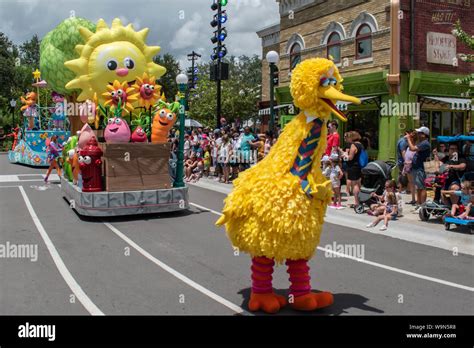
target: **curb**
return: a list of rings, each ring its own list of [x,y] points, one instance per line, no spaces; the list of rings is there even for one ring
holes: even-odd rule
[[[364,214],[345,214],[342,212],[352,210],[348,208],[336,211],[328,208],[326,214],[325,221],[328,223],[388,237],[442,249],[452,252],[456,250],[459,254],[474,255],[474,235],[445,231],[443,225],[439,225],[439,229],[434,229],[432,225],[425,226],[412,220],[402,221],[398,220],[391,223],[387,231],[380,231],[376,228],[370,229],[365,228],[366,224],[372,220],[372,217]],[[189,186],[193,186],[228,195],[232,190],[233,185],[223,186],[223,184],[212,183],[205,179],[202,179],[196,183],[188,183]],[[405,215],[412,214],[407,211]]]

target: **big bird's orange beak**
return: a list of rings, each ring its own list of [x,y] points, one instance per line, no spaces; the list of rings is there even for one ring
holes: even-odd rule
[[[327,105],[331,110],[341,121],[346,122],[347,118],[345,114],[338,109],[335,104],[338,101],[344,101],[356,104],[360,104],[362,102],[358,98],[344,94],[332,86],[323,87],[321,86],[318,91],[318,95]]]

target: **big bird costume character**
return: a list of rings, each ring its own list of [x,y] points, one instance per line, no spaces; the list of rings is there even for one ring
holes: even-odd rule
[[[331,305],[334,297],[330,292],[311,293],[308,261],[313,255],[320,240],[326,209],[332,195],[331,183],[322,174],[319,163],[326,146],[327,127],[326,122],[332,113],[345,122],[346,116],[336,108],[335,103],[339,100],[359,104],[360,100],[342,93],[342,79],[336,66],[330,59],[316,58],[303,61],[293,70],[290,87],[294,103],[301,111],[286,127],[266,158],[253,167],[239,175],[238,179],[234,181],[234,189],[226,198],[222,216],[215,224],[225,225],[228,236],[234,246],[251,255],[252,259],[251,273],[252,285],[249,307],[251,311],[263,310],[268,313],[275,313],[288,303],[286,298],[274,293],[272,287],[273,264],[286,262],[291,283],[289,301],[294,310],[310,311]]]

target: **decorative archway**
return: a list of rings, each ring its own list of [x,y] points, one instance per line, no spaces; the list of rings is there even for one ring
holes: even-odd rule
[[[344,40],[346,37],[346,33],[344,28],[342,24],[338,22],[337,22],[332,21],[326,28],[321,39],[320,44],[325,46],[328,42],[330,36],[334,33],[338,33],[340,37],[341,40]]]
[[[352,22],[350,29],[350,37],[353,38],[355,37],[358,31],[359,27],[365,24],[369,26],[371,30],[372,34],[378,31],[379,29],[377,21],[375,17],[371,14],[365,11],[360,13],[358,17]]]
[[[286,46],[286,50],[285,50],[287,54],[290,54],[290,52],[292,48],[295,44],[299,44],[302,51],[305,47],[305,43],[303,37],[299,34],[296,33],[292,35],[288,41]]]

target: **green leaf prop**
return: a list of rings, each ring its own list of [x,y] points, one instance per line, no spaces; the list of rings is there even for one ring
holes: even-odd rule
[[[64,87],[69,81],[75,78],[75,73],[64,66],[64,62],[78,58],[78,54],[75,50],[75,45],[84,43],[82,38],[79,33],[79,27],[83,26],[95,33],[95,24],[85,19],[77,17],[67,19],[57,26],[54,30],[50,32],[42,39],[40,49],[40,68],[42,76],[53,90],[64,95],[71,95],[72,90],[68,90]]]

